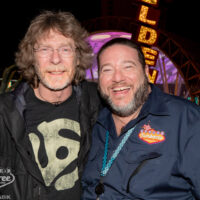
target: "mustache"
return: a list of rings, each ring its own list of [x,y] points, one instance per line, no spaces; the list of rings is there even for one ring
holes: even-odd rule
[[[68,71],[67,67],[66,67],[62,65],[57,65],[55,66],[51,65],[47,67],[46,70],[47,71]]]
[[[112,89],[118,87],[131,87],[131,86],[130,82],[129,84],[124,81],[123,82],[115,83],[114,83],[108,87]]]
[[[127,81],[123,80],[119,80],[121,81],[114,81],[110,84],[110,88],[114,87],[125,86],[130,85],[130,82],[128,85]],[[98,80],[98,85],[100,85],[100,80]]]

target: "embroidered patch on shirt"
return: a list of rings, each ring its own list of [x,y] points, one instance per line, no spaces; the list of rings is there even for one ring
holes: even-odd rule
[[[151,127],[149,124],[148,125],[144,125],[140,131],[138,136],[139,136],[140,139],[150,144],[154,144],[156,143],[163,142],[165,139],[165,135],[164,131],[158,131],[152,128]]]

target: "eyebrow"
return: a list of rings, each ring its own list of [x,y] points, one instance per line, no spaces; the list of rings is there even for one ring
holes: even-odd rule
[[[135,65],[133,66],[137,66],[136,62],[135,62],[131,60],[126,60],[122,62],[122,64],[126,64],[129,63]],[[106,63],[102,65],[101,64],[100,69],[106,66],[110,66],[112,64],[108,63]]]
[[[130,63],[134,65],[135,66],[137,66],[135,61],[130,60],[126,60],[122,62],[124,63],[122,64]]]
[[[102,68],[106,66],[110,66],[110,64],[108,63],[104,63],[106,64],[100,65],[100,68]]]

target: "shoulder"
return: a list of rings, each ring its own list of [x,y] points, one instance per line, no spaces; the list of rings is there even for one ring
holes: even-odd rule
[[[16,110],[16,106],[15,103],[14,98],[11,92],[5,92],[7,93],[2,93],[0,96],[0,114],[2,118],[3,116],[3,118],[7,116],[10,116],[13,112],[14,111]]]
[[[200,106],[191,101],[178,96],[170,95],[166,94],[165,97],[164,104],[169,112],[170,116],[177,119],[178,118],[185,122],[183,123],[190,124],[200,123]]]
[[[0,108],[1,108],[7,105],[8,104],[9,104],[13,101],[13,97],[11,93],[12,92],[8,92],[0,94]]]
[[[27,90],[27,88],[29,88],[28,84],[24,83],[21,83],[14,91],[10,92],[8,92],[0,94],[0,109],[2,113],[2,109],[8,109],[10,110],[15,109],[17,108],[21,110],[21,108],[25,105],[24,94]]]
[[[8,93],[4,93],[0,94],[0,107],[1,109],[3,105],[4,106],[7,101],[9,101],[10,98],[11,100],[11,96],[10,92]]]
[[[95,82],[83,81],[75,88],[76,94],[78,101],[79,103],[80,101],[80,106],[81,110],[87,110],[88,113],[88,111],[91,113],[98,113],[98,112],[102,107],[102,100],[99,94],[98,88],[98,84]]]
[[[82,81],[84,82],[80,82],[82,83],[80,84],[82,88],[83,91],[95,92],[96,94],[98,91],[98,84],[96,82],[88,81]]]
[[[169,94],[165,93],[158,88],[154,86],[153,89],[153,94],[152,101],[157,103],[155,104],[158,105],[163,106],[161,105],[167,106],[167,108],[173,112],[178,111],[184,112],[182,111],[186,110],[197,110],[195,111],[200,112],[200,106],[199,106],[193,102],[190,101],[182,97]]]
[[[75,90],[78,96],[82,97],[80,98],[83,99],[81,98],[92,99],[90,98],[98,100],[100,98],[98,90],[98,84],[95,82],[90,82],[85,80],[83,81],[77,86],[75,86]]]
[[[179,109],[183,110],[181,111],[190,109],[193,110],[197,110],[195,111],[200,112],[200,106],[199,106],[193,102],[189,100],[182,97],[177,96],[173,95],[166,94],[166,99],[169,104],[169,106],[172,106],[170,107]]]

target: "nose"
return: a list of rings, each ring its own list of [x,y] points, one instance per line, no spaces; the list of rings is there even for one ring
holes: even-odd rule
[[[54,50],[53,50],[50,58],[52,63],[55,64],[59,64],[61,61],[61,57],[58,50],[56,49]]]
[[[125,80],[124,74],[123,73],[121,69],[118,69],[116,68],[113,74],[113,77],[112,78],[114,82],[120,82]]]

